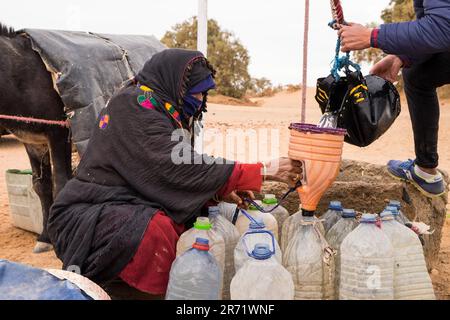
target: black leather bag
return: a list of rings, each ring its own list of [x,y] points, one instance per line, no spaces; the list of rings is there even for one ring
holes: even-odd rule
[[[401,112],[400,98],[397,90],[392,83],[377,76],[371,75],[363,77],[360,71],[349,72],[343,77],[336,81],[332,74],[326,78],[318,78],[315,98],[321,109],[322,113],[331,112],[337,116],[337,127],[347,129],[347,134],[345,138],[346,142],[360,147],[364,147],[370,145],[387,131]]]

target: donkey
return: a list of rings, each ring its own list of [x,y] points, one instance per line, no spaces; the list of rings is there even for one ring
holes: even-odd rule
[[[43,215],[43,232],[38,237],[34,252],[38,253],[51,250],[52,248],[47,231],[48,214],[54,198],[72,176],[70,131],[67,127],[56,125],[21,121],[21,119],[1,119],[2,115],[61,121],[66,119],[63,102],[54,88],[51,76],[40,57],[32,48],[30,40],[20,32],[0,24],[0,127],[5,129],[19,139],[24,145],[29,158],[33,174],[33,187],[41,200]]]

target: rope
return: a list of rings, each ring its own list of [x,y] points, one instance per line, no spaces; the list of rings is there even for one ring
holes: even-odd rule
[[[301,123],[306,123],[306,109],[307,89],[307,77],[308,55],[308,45],[309,39],[308,41],[309,29],[309,14],[310,8],[309,0],[305,0],[305,16],[304,29],[303,52],[303,67],[302,94],[301,117]]]
[[[333,62],[333,66],[331,70],[331,73],[336,80],[337,81],[339,81],[340,77],[339,72],[343,69],[345,69],[345,72],[348,73],[350,72],[349,68],[350,66],[354,68],[355,70],[360,71],[361,67],[356,63],[352,62],[350,59],[350,52],[347,52],[345,56],[340,57],[341,40],[339,38],[337,41],[335,53],[335,57]]]
[[[29,117],[14,116],[4,115],[0,115],[0,119],[18,121],[18,122],[33,123],[43,124],[50,125],[55,125],[63,127],[69,127],[69,122],[66,120],[62,121],[52,120],[41,119]]]
[[[346,24],[345,21],[343,10],[342,6],[341,5],[340,0],[330,0],[332,15],[334,22],[332,27],[337,30],[338,29],[337,24]]]

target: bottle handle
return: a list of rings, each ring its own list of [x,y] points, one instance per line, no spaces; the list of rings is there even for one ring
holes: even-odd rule
[[[248,235],[255,234],[263,234],[263,233],[267,234],[271,237],[272,241],[272,249],[274,249],[270,251],[272,255],[275,255],[275,239],[273,233],[267,230],[255,230],[253,231],[247,231],[244,235],[242,241],[243,239],[243,243],[245,251],[249,257],[255,258],[252,252],[248,250],[248,247],[246,243],[245,239]]]

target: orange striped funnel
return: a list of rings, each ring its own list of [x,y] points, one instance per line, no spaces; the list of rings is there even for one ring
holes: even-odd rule
[[[321,128],[314,125],[306,124],[291,124],[290,129],[289,151],[288,152],[289,158],[302,161],[304,165],[303,171],[305,183],[297,190],[299,194],[302,210],[311,212],[315,211],[322,196],[335,180],[339,172],[342,157],[344,137],[347,131],[343,129]]]

